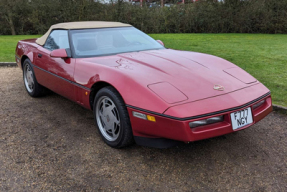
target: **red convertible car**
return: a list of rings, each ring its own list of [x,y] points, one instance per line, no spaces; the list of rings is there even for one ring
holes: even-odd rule
[[[16,60],[18,65],[23,71],[23,77],[25,88],[30,96],[37,97],[45,94],[45,90],[49,89],[71,100],[88,109],[93,110],[96,124],[102,138],[111,147],[120,148],[132,144],[135,140],[136,144],[155,147],[171,147],[180,141],[186,143],[218,136],[238,131],[251,126],[259,121],[272,111],[272,105],[270,91],[260,82],[239,67],[223,59],[210,55],[194,52],[166,49],[161,41],[156,41],[131,25],[117,22],[72,22],[70,23],[62,23],[51,26],[47,33],[40,38],[19,41],[16,50]]]

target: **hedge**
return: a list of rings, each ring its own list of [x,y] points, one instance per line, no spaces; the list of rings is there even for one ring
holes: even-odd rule
[[[143,7],[133,5],[119,1],[117,1],[112,4],[103,4],[95,2],[91,0],[0,0],[0,35],[17,34],[43,34],[53,24],[62,22],[95,20],[100,21],[118,21],[131,24],[147,33],[287,33],[287,0],[226,0],[222,3],[215,0],[199,0],[198,2],[182,5],[176,5],[169,7],[154,7],[150,8],[145,3]]]

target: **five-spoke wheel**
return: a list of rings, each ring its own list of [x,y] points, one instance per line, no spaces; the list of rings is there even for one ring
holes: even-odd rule
[[[33,97],[38,97],[43,95],[47,92],[46,91],[45,87],[41,86],[37,81],[34,73],[31,61],[28,59],[26,59],[23,64],[23,78],[25,87],[29,95]]]
[[[133,136],[130,122],[128,113],[124,102],[122,98],[118,92],[112,87],[108,86],[103,88],[99,90],[95,97],[93,109],[94,109],[94,113],[95,119],[99,132],[104,140],[109,146],[117,148],[121,148],[133,143]]]
[[[106,96],[103,96],[97,101],[96,116],[97,123],[102,134],[106,139],[110,141],[114,141],[118,138],[120,129],[120,119],[118,110],[114,103],[111,99]]]
[[[35,84],[34,83],[33,73],[30,65],[25,65],[23,70],[25,71],[23,71],[24,75],[24,81],[27,91],[31,93],[33,92]]]

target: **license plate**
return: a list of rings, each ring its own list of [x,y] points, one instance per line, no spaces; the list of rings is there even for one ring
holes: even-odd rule
[[[234,131],[235,130],[238,129],[247,125],[253,123],[252,112],[251,113],[251,108],[250,107],[243,110],[232,113],[231,114],[232,127]]]

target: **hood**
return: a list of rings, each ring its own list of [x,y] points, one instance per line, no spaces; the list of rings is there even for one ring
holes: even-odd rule
[[[157,50],[137,52],[118,54],[118,55],[93,58],[88,58],[84,60],[87,62],[91,62],[116,68],[144,86],[145,86],[166,102],[170,104],[195,101],[226,94],[241,89],[251,86],[257,82],[257,80],[240,68],[233,64],[223,59],[210,55],[192,52],[165,49],[161,50]]]

